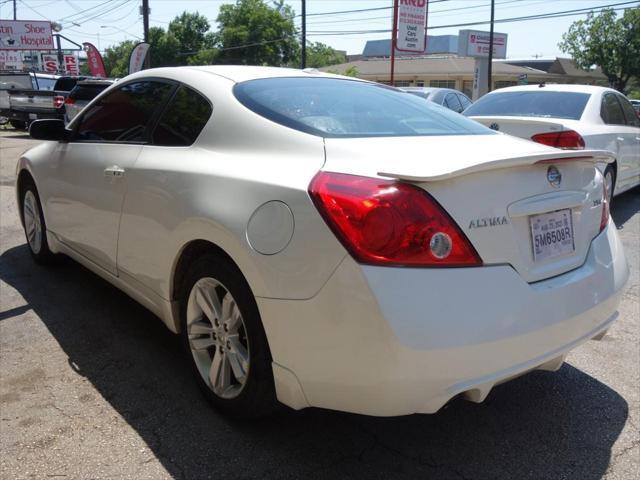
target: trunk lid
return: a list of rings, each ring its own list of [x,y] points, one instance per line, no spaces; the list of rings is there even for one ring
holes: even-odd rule
[[[558,132],[569,129],[562,119],[543,119],[536,117],[519,117],[497,116],[470,116],[469,118],[474,120],[494,130],[524,139],[530,140],[535,134]]]
[[[509,264],[529,283],[565,273],[583,264],[592,239],[599,234],[602,211],[602,180],[593,165],[596,161],[613,161],[608,151],[564,151],[503,135],[337,139],[325,139],[326,163],[322,170],[369,176],[389,177],[419,185],[437,200],[457,223],[477,250],[485,265]],[[545,254],[534,254],[535,235],[539,235],[541,226],[554,230],[571,228],[573,244],[556,255],[544,256],[550,251],[545,245]],[[562,176],[559,185],[554,185],[548,177],[555,181],[558,173]]]

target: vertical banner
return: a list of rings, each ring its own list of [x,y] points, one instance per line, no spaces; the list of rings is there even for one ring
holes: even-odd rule
[[[136,45],[132,51],[130,56],[129,65],[129,74],[131,74],[139,71],[143,68],[144,61],[150,46],[148,43],[142,42]]]
[[[419,53],[424,52],[426,48],[427,34],[426,36],[428,0],[400,0],[398,6],[397,21],[396,48],[400,51]]]
[[[87,61],[90,72],[92,76],[99,77],[107,77],[103,61],[99,51],[93,44],[86,42],[82,44],[85,51],[87,55]]]

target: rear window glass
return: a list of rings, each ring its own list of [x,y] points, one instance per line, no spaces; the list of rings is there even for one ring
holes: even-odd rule
[[[61,77],[55,82],[54,90],[63,91],[71,91],[76,85],[78,81],[78,78],[66,77]]]
[[[54,78],[45,78],[37,76],[36,77],[37,89],[40,90],[53,90],[57,80]]]
[[[74,99],[79,100],[85,101],[89,101],[96,97],[100,93],[111,85],[94,84],[96,85],[77,85],[71,92],[69,96]]]
[[[512,116],[557,118],[579,120],[591,95],[586,93],[545,91],[525,91],[503,92],[486,95],[473,104],[463,113],[467,116]]]
[[[495,134],[492,130],[432,103],[394,88],[364,82],[327,78],[294,77],[252,80],[237,84],[234,88],[235,97],[249,109],[274,122],[310,134],[329,138],[404,136]]]

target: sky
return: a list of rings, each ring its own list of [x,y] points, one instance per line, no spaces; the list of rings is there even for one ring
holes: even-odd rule
[[[100,50],[126,39],[139,40],[143,34],[142,20],[139,14],[140,0],[16,0],[18,20],[48,20],[60,22],[63,26],[61,33],[78,43],[88,41],[94,43]],[[324,14],[328,12],[374,8],[390,7],[394,0],[307,0],[307,19],[308,40],[323,42],[339,50],[345,50],[350,54],[361,53],[367,40],[390,38],[390,33],[357,33],[361,31],[390,29],[392,21],[390,8],[364,12]],[[562,35],[576,19],[584,19],[586,14],[547,19],[497,23],[494,31],[508,34],[507,57],[511,59],[565,56],[558,47]],[[488,24],[466,27],[450,26],[463,23],[489,21],[491,0],[431,0],[428,19],[429,35],[457,34],[461,28],[488,30]],[[495,20],[572,10],[608,6],[615,8],[640,8],[640,1],[628,2],[621,0],[495,0]],[[150,25],[166,28],[170,20],[184,11],[201,13],[209,19],[212,29],[216,28],[216,19],[220,5],[236,2],[228,0],[148,0],[151,10]],[[0,19],[13,18],[13,0],[0,0]],[[285,0],[299,14],[302,0]],[[300,25],[300,19],[296,17],[296,24]]]

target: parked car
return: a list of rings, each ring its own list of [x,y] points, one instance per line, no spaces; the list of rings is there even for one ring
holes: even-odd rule
[[[118,287],[159,316],[173,332],[179,333],[197,384],[216,407],[234,415],[252,416],[268,412],[276,400],[296,409],[312,406],[372,415],[397,415],[435,412],[458,394],[480,403],[495,385],[530,371],[559,369],[568,351],[588,340],[601,338],[613,322],[629,272],[620,239],[610,218],[602,176],[593,162],[614,160],[608,151],[563,151],[497,133],[460,115],[397,90],[360,80],[298,70],[263,67],[216,66],[150,69],[130,75],[96,98],[66,128],[61,120],[38,120],[31,125],[31,137],[47,141],[23,154],[18,163],[16,189],[28,245],[35,262],[46,263],[57,253],[65,253]]]
[[[36,81],[35,74],[28,72],[4,71],[0,73],[0,117],[4,118],[15,128],[25,128],[24,121],[17,119],[11,119],[12,115],[9,99],[9,90],[16,89],[29,89],[36,88]]]
[[[6,90],[6,99],[3,107],[0,111],[0,115],[7,116],[15,128],[26,129],[34,119],[64,119],[64,101],[77,82],[84,77],[64,76],[36,73],[30,73],[33,88],[15,85],[11,88]]]
[[[116,81],[112,79],[89,79],[85,80],[79,81],[71,91],[65,101],[65,119],[68,124],[84,107],[100,93],[113,84]]]
[[[403,87],[401,90],[436,103],[456,112],[460,113],[471,105],[473,102],[463,93],[454,89],[429,87]]]
[[[563,149],[580,149],[587,148],[609,150],[614,154],[616,160],[612,165],[602,164],[598,165],[605,177],[610,198],[640,184],[640,121],[628,100],[616,90],[602,87],[579,85],[543,85],[517,86],[496,90],[484,96],[465,111],[464,115],[492,128],[505,133]]]
[[[640,100],[634,99],[629,99],[630,102],[634,108],[638,116],[639,118],[640,116]]]

